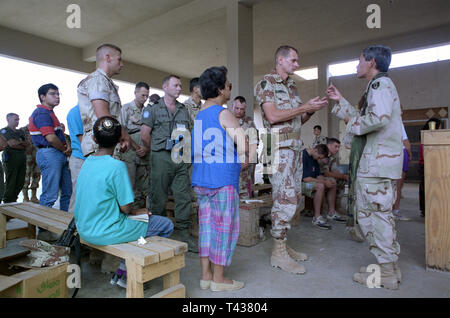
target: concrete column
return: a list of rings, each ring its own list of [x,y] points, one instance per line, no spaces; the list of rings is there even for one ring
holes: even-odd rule
[[[322,128],[322,135],[329,137],[337,136],[337,130],[334,126],[333,120],[335,119],[331,114],[332,105],[331,104],[326,108],[322,109],[317,115],[319,115],[321,119],[320,124]],[[326,96],[325,92],[328,87],[329,83],[329,76],[328,67],[326,63],[322,63],[318,65],[318,96],[322,97]],[[338,127],[338,122],[335,126]]]
[[[253,9],[238,2],[238,0],[229,0],[227,3],[227,57],[228,79],[233,85],[229,106],[231,107],[233,98],[240,95],[247,99],[247,107],[246,112],[247,116],[253,116]]]

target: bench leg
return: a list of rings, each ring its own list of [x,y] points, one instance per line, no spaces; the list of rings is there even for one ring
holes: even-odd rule
[[[179,270],[177,270],[163,276],[163,288],[164,290],[177,285],[180,283],[180,274]]]
[[[7,222],[6,215],[0,213],[0,248],[5,248],[6,246],[6,224]]]
[[[28,230],[27,237],[30,239],[36,239],[36,226],[31,224],[28,224]]]
[[[143,287],[143,283],[138,282],[137,277],[138,274],[137,267],[141,265],[139,265],[132,261],[133,260],[126,259],[127,276],[127,280],[126,297],[129,298],[143,298],[144,296]]]

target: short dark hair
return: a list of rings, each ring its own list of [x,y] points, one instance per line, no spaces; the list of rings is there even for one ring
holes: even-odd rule
[[[199,81],[201,90],[202,97],[206,100],[212,98],[219,96],[219,90],[225,88],[225,84],[227,79],[227,75],[228,69],[224,66],[219,67],[211,67],[205,70],[200,77]]]
[[[180,77],[172,74],[167,76],[162,80],[162,85],[165,86],[163,85],[169,82],[171,78],[175,78],[180,80]]]
[[[314,149],[317,149],[318,150],[318,154],[321,155],[325,155],[323,156],[328,157],[329,153],[328,147],[327,146],[323,144],[318,144],[320,145],[316,145]]]
[[[313,129],[317,129],[316,128],[320,130],[321,132],[322,128],[320,125],[316,125],[316,127],[315,125]]]
[[[17,116],[18,118],[19,116],[19,115],[15,113],[9,113],[6,115],[6,119],[9,120],[9,118]]]
[[[242,96],[238,96],[234,98],[234,101],[239,100],[240,103],[246,103],[246,99]]]
[[[150,97],[150,102],[155,103],[156,103],[160,100],[160,96],[157,94],[152,94]]]
[[[93,128],[94,136],[100,148],[110,148],[116,146],[120,139],[122,131],[122,127],[119,122],[114,118],[109,116],[105,116],[96,120]]]
[[[96,52],[97,52],[106,47],[112,49],[113,49],[121,53],[122,55],[122,50],[117,46],[112,44],[106,43],[101,45],[97,48]]]
[[[200,78],[196,77],[190,80],[190,92],[192,93],[195,87],[198,86],[199,86],[199,79]]]
[[[135,87],[135,90],[138,90],[143,87],[147,89],[148,90],[150,89],[149,85],[145,82],[138,82]]]
[[[40,101],[41,102],[42,102],[41,95],[42,95],[46,96],[49,90],[51,89],[55,90],[59,90],[57,86],[51,83],[41,86],[38,90],[38,97]]]
[[[340,140],[336,138],[332,137],[328,138],[327,139],[327,144],[329,144],[336,143],[341,144]]]
[[[374,46],[370,46],[364,49],[362,53],[366,61],[370,61],[373,57],[376,63],[376,69],[380,71],[381,72],[387,72],[391,63],[392,51],[389,47],[381,45],[376,45]]]
[[[279,57],[280,56],[287,57],[292,49],[294,51],[298,54],[299,54],[297,49],[291,46],[287,45],[282,45],[276,50],[275,55],[275,65],[277,65],[277,61]]]

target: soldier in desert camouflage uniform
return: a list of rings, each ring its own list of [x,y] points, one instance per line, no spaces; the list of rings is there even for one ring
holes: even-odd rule
[[[147,196],[149,188],[150,170],[150,164],[149,153],[141,157],[133,150],[129,150],[128,152],[119,154],[119,158],[126,163],[131,184],[133,188],[135,198],[134,199],[133,209],[138,209],[146,207]],[[142,82],[136,83],[135,92],[135,100],[127,104],[123,105],[121,115],[125,126],[131,138],[136,144],[143,145],[140,137],[141,121],[144,104],[148,97],[149,93],[149,84]]]
[[[183,103],[188,110],[191,120],[192,120],[191,127],[193,127],[195,118],[198,113],[201,109],[202,103],[201,101],[202,97],[199,84],[199,77],[191,79],[190,84],[190,90],[191,96],[185,101]]]
[[[111,77],[120,73],[123,66],[121,55],[122,53],[121,49],[111,44],[104,44],[99,47],[96,52],[97,70],[89,75],[79,83],[77,91],[80,113],[83,123],[84,133],[81,144],[83,155],[86,157],[92,154],[98,149],[98,145],[93,141],[93,125],[98,118],[106,116],[111,116],[117,119],[122,125],[122,136],[120,140],[120,150],[124,152],[128,151],[130,147],[139,149],[138,145],[132,141],[128,133],[124,127],[121,115],[121,102],[118,93],[118,88],[113,82]]]
[[[322,144],[326,144],[327,142],[327,141],[326,137],[321,135],[321,131],[322,129],[320,125],[316,125],[313,129],[315,137],[311,145],[310,146],[311,149],[314,149],[317,145]]]
[[[41,173],[39,168],[36,162],[36,154],[37,150],[31,140],[31,136],[27,124],[27,126],[20,128],[25,134],[26,138],[30,145],[26,151],[26,171],[25,180],[22,192],[24,197],[24,202],[31,201],[35,203],[39,203],[39,199],[37,197],[37,190],[41,177]],[[29,198],[28,193],[29,188],[32,192],[31,198]]]
[[[327,94],[330,99],[338,102],[332,112],[347,123],[346,132],[353,135],[352,152],[356,151],[356,147],[360,148],[361,152],[354,186],[356,195],[355,209],[357,213],[357,219],[364,234],[370,245],[369,250],[374,254],[381,269],[381,286],[390,289],[398,289],[398,283],[401,279],[401,274],[397,264],[400,247],[397,241],[394,218],[392,212],[392,208],[396,193],[395,180],[401,178],[403,160],[402,137],[402,123],[399,97],[395,85],[386,73],[389,67],[391,59],[391,49],[383,46],[373,46],[365,49],[361,55],[357,71],[358,78],[366,78],[369,82],[365,95],[361,99],[359,111],[348,103],[333,85],[328,88]],[[365,272],[367,268],[361,268],[359,273],[355,273],[353,278],[356,282],[366,285],[370,273]]]
[[[237,119],[246,134],[250,146],[249,153],[256,154],[258,139],[256,127],[251,117],[245,116],[246,106],[246,102],[245,98],[241,96],[237,96],[233,102],[232,108],[232,112]],[[249,158],[249,162],[248,166],[242,165],[242,169],[240,174],[239,187],[239,193],[242,198],[251,198],[253,194],[254,177],[256,164],[256,158]]]
[[[282,46],[275,52],[275,70],[263,77],[257,84],[254,91],[256,102],[256,107],[260,107],[264,126],[268,132],[262,137],[266,150],[269,142],[271,146],[271,158],[279,158],[278,169],[270,175],[270,181],[272,185],[273,206],[271,211],[272,225],[271,233],[274,238],[274,244],[271,259],[271,265],[294,274],[302,274],[306,272],[305,267],[297,263],[296,260],[305,260],[307,256],[294,250],[287,246],[286,241],[287,232],[290,228],[290,222],[296,211],[298,205],[301,201],[302,159],[301,152],[303,143],[300,137],[301,125],[309,119],[314,112],[328,105],[327,99],[317,97],[302,105],[294,80],[290,77],[299,66],[298,61],[298,52],[295,48],[288,46]]]

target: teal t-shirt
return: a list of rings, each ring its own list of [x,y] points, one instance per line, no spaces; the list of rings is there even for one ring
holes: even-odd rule
[[[147,232],[148,223],[128,219],[127,215],[121,212],[119,207],[124,206],[134,201],[134,196],[132,188],[125,163],[115,159],[108,155],[102,156],[91,156],[86,159],[78,176],[76,188],[76,200],[74,214],[76,224],[78,232],[83,240],[95,245],[107,245],[123,243],[138,240],[141,236],[145,236]]]

